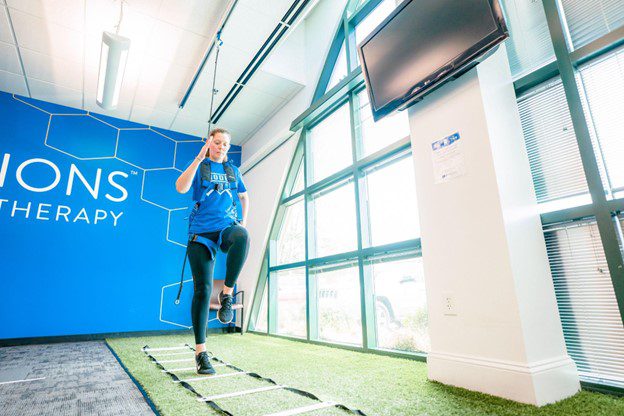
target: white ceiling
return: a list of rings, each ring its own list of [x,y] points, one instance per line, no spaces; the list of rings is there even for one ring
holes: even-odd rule
[[[210,90],[213,73],[214,58],[212,54],[184,108],[179,110],[178,105],[184,95],[232,0],[126,0],[119,34],[132,40],[118,109],[110,111],[102,110],[95,102],[102,31],[114,31],[119,18],[120,0],[0,0],[0,90],[198,136],[205,136],[208,126]],[[220,51],[215,104],[216,108],[291,5],[294,0],[238,0],[222,35],[225,44]],[[276,65],[264,65],[237,97],[217,124],[233,131],[233,143],[242,144],[304,86],[296,76],[284,76],[289,71],[270,69]]]

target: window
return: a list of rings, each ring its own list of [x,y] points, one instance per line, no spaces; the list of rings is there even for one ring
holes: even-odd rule
[[[310,152],[311,170],[310,175],[312,182],[316,182],[327,177],[352,164],[352,146],[349,108],[348,104],[340,106],[341,107],[318,124],[309,131]]]
[[[393,11],[396,6],[395,0],[383,0],[373,11],[356,26],[355,33],[356,45],[360,43]]]
[[[267,307],[268,307],[267,303],[268,291],[266,286],[262,296],[260,308],[257,319],[254,326],[255,331],[263,332],[268,333],[268,311]]]
[[[579,71],[581,84],[586,101],[585,112],[586,117],[590,123],[590,131],[594,140],[594,148],[598,157],[599,167],[605,166],[602,173],[608,192],[613,192],[614,197],[624,197],[624,141],[622,132],[624,132],[624,48],[582,66]]]
[[[304,173],[303,152],[300,152],[298,148],[295,153],[293,165],[291,166],[285,186],[285,191],[283,196],[286,197],[293,195],[304,190]]]
[[[343,42],[329,81],[327,86],[327,90],[329,90],[336,85],[343,79],[348,75],[347,66],[346,54],[345,43]]]
[[[313,197],[314,229],[314,239],[315,243],[314,252],[310,253],[310,257],[321,257],[357,249],[357,233],[355,213],[355,197],[353,180],[346,183],[320,193]]]
[[[582,379],[624,387],[624,329],[613,289],[611,278],[597,227],[594,220],[550,226],[545,229],[545,236],[554,286],[568,352],[575,362]]]
[[[323,340],[351,344],[362,345],[362,333],[359,274],[357,265],[340,265],[310,270],[311,277],[316,279],[318,307],[319,338]]]
[[[412,157],[409,153],[396,160],[391,160],[365,171],[366,192],[368,209],[368,233],[370,237],[370,245],[375,246],[417,238],[420,234],[414,167]]]
[[[304,165],[305,164],[301,163],[296,175],[295,181],[293,187],[291,194],[295,194],[304,190]]]
[[[509,31],[511,36],[506,42],[511,71],[514,78],[518,78],[546,64],[555,59],[554,52],[544,11],[542,1],[510,0],[503,0],[502,2]]]
[[[374,283],[375,317],[377,336],[377,343],[380,348],[405,351],[418,352],[430,350],[430,342],[428,332],[428,316],[422,258],[395,259],[391,258],[381,258],[369,262],[367,266],[372,274]]]
[[[518,104],[536,195],[542,211],[549,211],[591,203],[590,197],[571,118],[561,82],[557,79],[539,87],[518,99]]]
[[[280,232],[276,242],[276,264],[287,264],[305,260],[305,231],[304,204],[303,197],[296,202],[289,205],[285,208],[284,218],[282,223]]]
[[[306,289],[305,268],[296,268],[298,269],[281,270],[270,274],[271,284],[277,288],[277,306],[276,310],[277,334],[288,335],[305,338],[307,333],[306,314]]]
[[[624,0],[561,0],[561,4],[565,17],[569,34],[570,42],[575,50],[606,34],[620,27],[624,24]]]
[[[378,122],[374,122],[372,115],[368,94],[366,90],[362,90],[357,95],[357,121],[356,128],[361,132],[362,144],[361,157],[367,156],[396,142],[396,141],[409,136],[410,132],[407,111],[401,111],[390,116],[386,117]]]

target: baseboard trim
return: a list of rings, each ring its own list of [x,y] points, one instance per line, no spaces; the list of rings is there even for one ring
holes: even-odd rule
[[[193,335],[192,329],[183,329],[181,330],[165,330],[143,331],[121,332],[90,334],[83,334],[56,336],[0,339],[0,347],[40,344],[71,342],[80,342],[102,340],[109,338],[124,338],[142,336],[175,335]],[[240,332],[240,328],[228,327],[211,328],[207,329],[207,334],[233,333]]]
[[[508,399],[523,403],[541,406],[559,401],[576,394],[580,389],[579,377],[574,363],[569,356],[560,356],[549,359],[531,363],[525,363],[501,360],[492,360],[485,358],[444,353],[430,352],[427,358],[429,379],[443,383]]]

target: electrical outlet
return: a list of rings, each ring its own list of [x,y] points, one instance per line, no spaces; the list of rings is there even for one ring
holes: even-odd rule
[[[447,316],[457,316],[456,310],[455,299],[453,295],[449,293],[445,293],[444,295],[443,293],[443,305],[444,315]]]

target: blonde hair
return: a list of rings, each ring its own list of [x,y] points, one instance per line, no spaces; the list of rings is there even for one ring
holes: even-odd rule
[[[211,130],[209,134],[209,138],[214,136],[215,135],[220,133],[221,134],[228,135],[231,141],[231,134],[227,129],[221,128],[215,128]],[[210,150],[208,149],[205,156],[207,158],[209,158],[210,152]],[[226,162],[228,161],[228,157],[226,153],[223,161]]]

